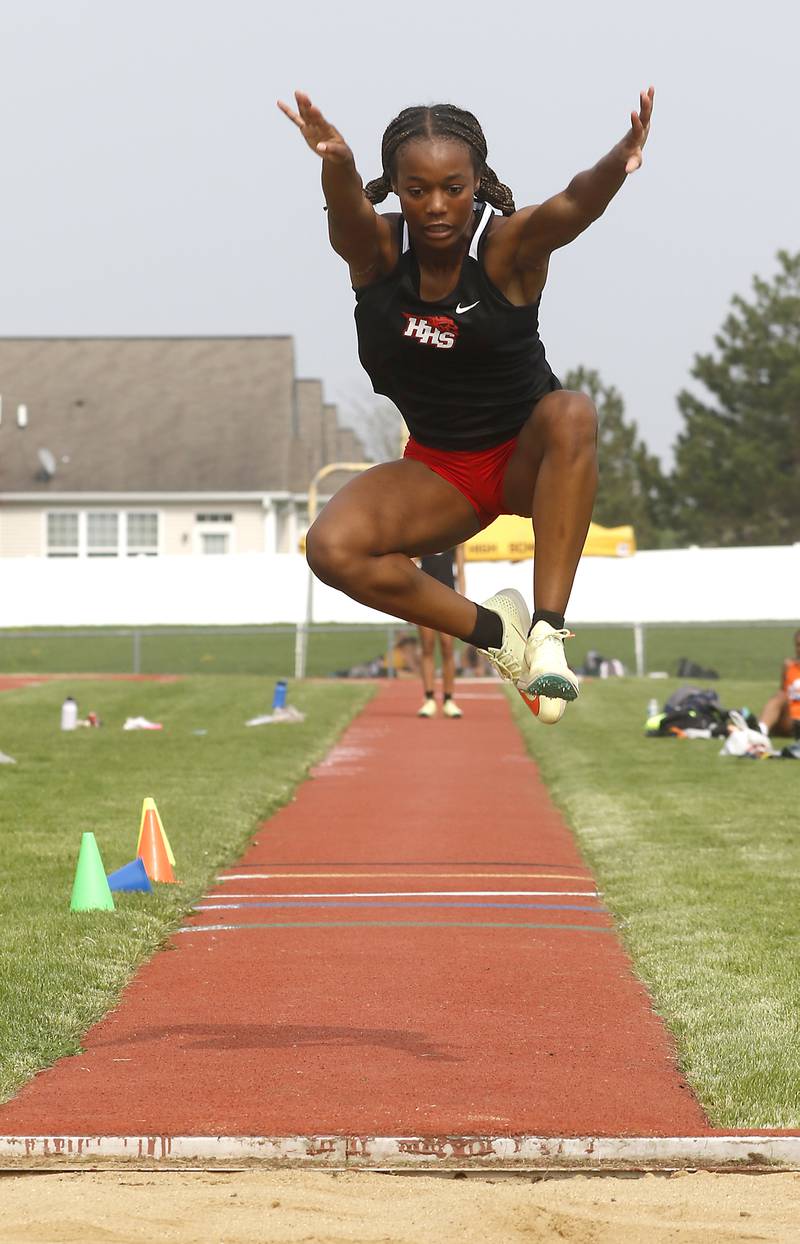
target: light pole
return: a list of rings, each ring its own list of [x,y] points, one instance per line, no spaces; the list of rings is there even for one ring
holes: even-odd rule
[[[309,565],[308,570],[305,620],[297,625],[295,651],[295,679],[305,678],[309,627],[313,620],[313,593],[314,575]],[[358,473],[369,468],[376,464],[364,462],[357,463],[343,462],[326,464],[317,471],[310,482],[308,492],[308,528],[312,525],[317,515],[318,493],[318,485],[325,477],[336,472]]]

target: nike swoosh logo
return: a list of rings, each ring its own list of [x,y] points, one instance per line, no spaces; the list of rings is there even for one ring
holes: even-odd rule
[[[463,306],[459,303],[456,308],[456,314],[462,314],[470,310],[479,304],[480,300],[473,303],[466,306]]]

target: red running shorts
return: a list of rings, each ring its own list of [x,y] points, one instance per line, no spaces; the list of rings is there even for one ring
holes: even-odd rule
[[[424,446],[410,437],[406,445],[403,456],[420,462],[456,487],[472,505],[481,523],[481,529],[486,527],[500,514],[509,512],[503,500],[503,482],[507,464],[517,445],[518,437],[484,449],[471,451],[439,450]]]

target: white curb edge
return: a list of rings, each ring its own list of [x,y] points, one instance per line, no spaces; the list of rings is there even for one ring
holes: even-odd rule
[[[531,1167],[538,1169],[662,1168],[800,1169],[800,1136],[744,1136],[581,1138],[460,1136],[423,1137],[319,1136],[269,1137],[159,1136],[0,1136],[0,1160],[12,1166],[69,1165],[115,1162],[134,1162],[178,1166],[185,1163],[254,1164],[270,1167],[432,1169],[465,1169]]]

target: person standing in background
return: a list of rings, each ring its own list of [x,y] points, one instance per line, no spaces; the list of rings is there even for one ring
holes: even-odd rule
[[[443,692],[442,712],[445,717],[458,720],[463,713],[454,700],[455,670],[454,640],[451,635],[423,626],[418,626],[422,650],[422,677],[425,699],[417,715],[422,718],[432,718],[437,712],[435,693],[435,652],[437,636],[441,656]],[[449,588],[457,590],[461,595],[465,595],[464,556],[463,545],[442,553],[423,556],[419,562],[421,570]]]

